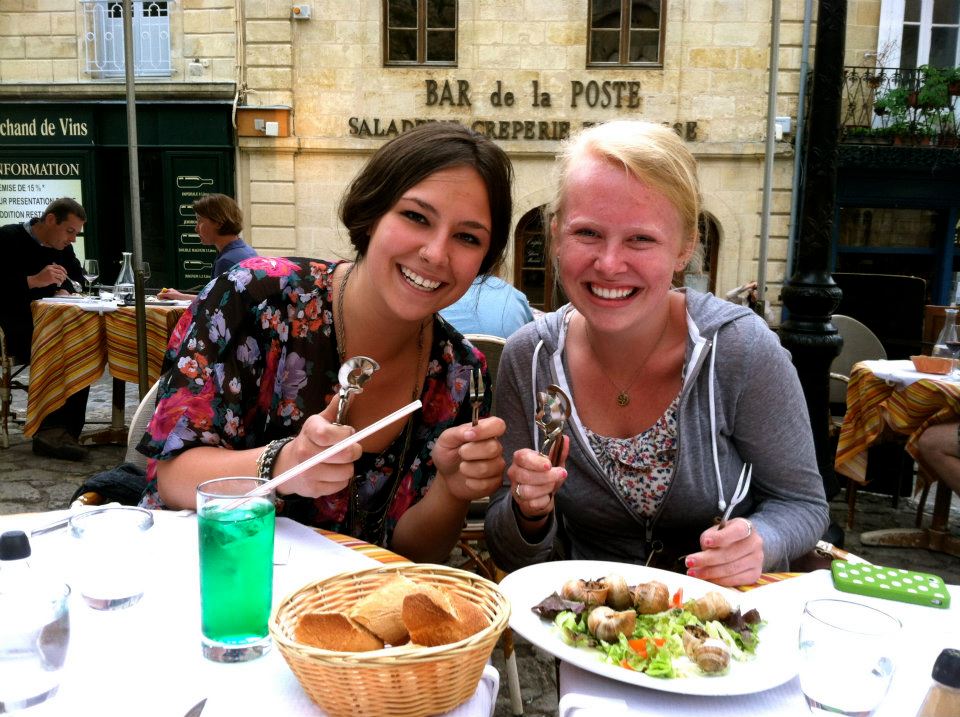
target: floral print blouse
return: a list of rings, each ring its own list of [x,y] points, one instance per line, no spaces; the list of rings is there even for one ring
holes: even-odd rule
[[[679,403],[679,394],[653,425],[645,431],[635,436],[623,439],[598,435],[585,428],[590,445],[601,466],[630,506],[646,519],[655,516],[663,500],[672,478],[676,454],[677,434],[677,414]]]
[[[202,445],[238,449],[263,446],[275,439],[296,435],[307,417],[322,410],[337,395],[339,362],[331,298],[333,273],[338,263],[296,258],[255,257],[245,260],[207,285],[190,308],[190,319],[181,320],[171,338],[166,358],[170,367],[159,382],[157,409],[137,450],[148,456],[148,488],[141,504],[151,508],[164,507],[157,492],[156,460],[168,460],[185,450]],[[302,522],[388,545],[395,525],[404,512],[424,496],[436,472],[431,457],[432,447],[444,429],[470,421],[469,377],[473,367],[480,366],[487,389],[481,415],[489,415],[492,394],[484,356],[441,318],[435,315],[427,375],[420,395],[424,407],[411,416],[409,425],[382,454],[365,454],[355,463],[356,515],[370,515],[368,522],[347,524],[351,485],[338,493],[314,499],[285,495],[278,512]],[[376,391],[374,377],[364,390]],[[399,484],[393,492],[396,472],[400,472]]]

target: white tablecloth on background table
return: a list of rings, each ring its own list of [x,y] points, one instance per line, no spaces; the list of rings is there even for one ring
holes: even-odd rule
[[[55,698],[23,712],[24,717],[95,715],[99,717],[179,717],[204,697],[208,699],[202,717],[231,717],[277,715],[324,715],[308,697],[275,646],[263,658],[240,664],[218,664],[202,658],[200,640],[199,581],[196,517],[158,511],[152,537],[152,556],[145,556],[155,567],[142,601],[126,610],[103,612],[91,610],[75,592],[70,599],[71,638],[61,686]],[[277,519],[277,546],[290,546],[287,564],[274,567],[274,605],[307,582],[343,572],[377,567],[382,564],[336,543],[295,522],[283,518]],[[71,544],[66,530],[33,537],[33,569],[69,582]],[[490,717],[499,689],[499,673],[489,664],[473,698],[448,714],[460,717]],[[53,521],[62,512],[0,517],[0,531],[35,528]]]
[[[925,379],[944,381],[948,379],[943,375],[918,372],[910,360],[868,360],[862,362],[878,377],[893,384],[908,386],[917,381]]]
[[[806,717],[810,715],[796,677],[781,686],[755,694],[724,697],[689,696],[648,689],[605,678],[565,663],[561,663],[559,717],[638,717],[643,714],[661,717],[694,717],[702,715],[713,717]],[[825,597],[851,600],[874,606],[900,619],[903,626],[900,642],[903,647],[889,692],[872,717],[911,717],[916,714],[931,682],[930,675],[934,661],[942,649],[948,647],[960,648],[960,586],[950,586],[951,608],[946,610],[848,594],[833,589],[829,571],[820,571],[762,587],[764,598],[794,602],[798,612],[806,600]]]

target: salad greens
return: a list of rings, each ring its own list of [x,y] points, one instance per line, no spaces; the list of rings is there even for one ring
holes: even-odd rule
[[[678,678],[712,674],[705,672],[686,656],[683,644],[683,634],[687,625],[701,626],[713,638],[721,640],[730,648],[730,659],[743,662],[753,658],[758,643],[757,632],[765,624],[754,611],[742,616],[738,609],[722,621],[715,620],[701,621],[690,610],[690,601],[681,607],[675,607],[653,615],[638,615],[634,632],[629,636],[620,634],[617,642],[609,643],[592,636],[587,628],[588,610],[578,615],[570,611],[562,611],[553,619],[563,641],[572,646],[598,650],[606,663],[645,673],[651,677],[666,678]]]

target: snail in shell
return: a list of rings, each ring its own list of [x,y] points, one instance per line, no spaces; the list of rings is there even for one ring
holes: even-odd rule
[[[728,616],[732,610],[731,606],[724,596],[720,593],[712,590],[702,597],[692,602],[689,609],[702,621],[705,622],[712,620],[722,620]]]
[[[626,580],[621,576],[616,574],[611,574],[600,580],[607,588],[606,604],[616,610],[624,610],[633,606],[634,600],[630,589],[627,584]]]
[[[636,625],[636,612],[632,609],[618,612],[607,606],[601,606],[592,610],[588,616],[587,623],[589,632],[599,639],[608,642],[617,642],[621,633],[628,636],[632,635]]]
[[[572,579],[564,583],[561,589],[561,596],[566,599],[582,602],[588,605],[603,605],[607,600],[608,589],[603,580],[594,580]]]
[[[665,611],[669,608],[669,591],[666,585],[657,581],[652,581],[647,583],[641,583],[634,588],[633,595],[633,601],[636,609],[639,614],[654,614]]]
[[[730,661],[730,648],[721,640],[710,637],[706,630],[696,625],[687,625],[682,636],[684,652],[704,673],[717,673],[726,670]]]

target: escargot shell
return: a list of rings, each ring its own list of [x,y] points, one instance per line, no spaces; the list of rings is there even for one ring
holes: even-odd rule
[[[639,614],[655,614],[667,610],[669,606],[669,591],[666,585],[657,581],[653,581],[646,583],[641,583],[634,588],[633,596],[635,608]]]
[[[690,609],[701,621],[722,620],[730,614],[732,609],[730,605],[722,594],[715,591],[711,591],[691,604]]]
[[[628,586],[626,581],[621,575],[611,574],[602,579],[603,584],[608,588],[606,599],[606,604],[617,610],[624,610],[633,606],[633,596]]]
[[[600,606],[591,611],[587,620],[588,631],[596,637],[606,642],[616,642],[621,633],[628,636],[632,635],[636,625],[636,612],[631,609],[618,612],[607,606]]]

